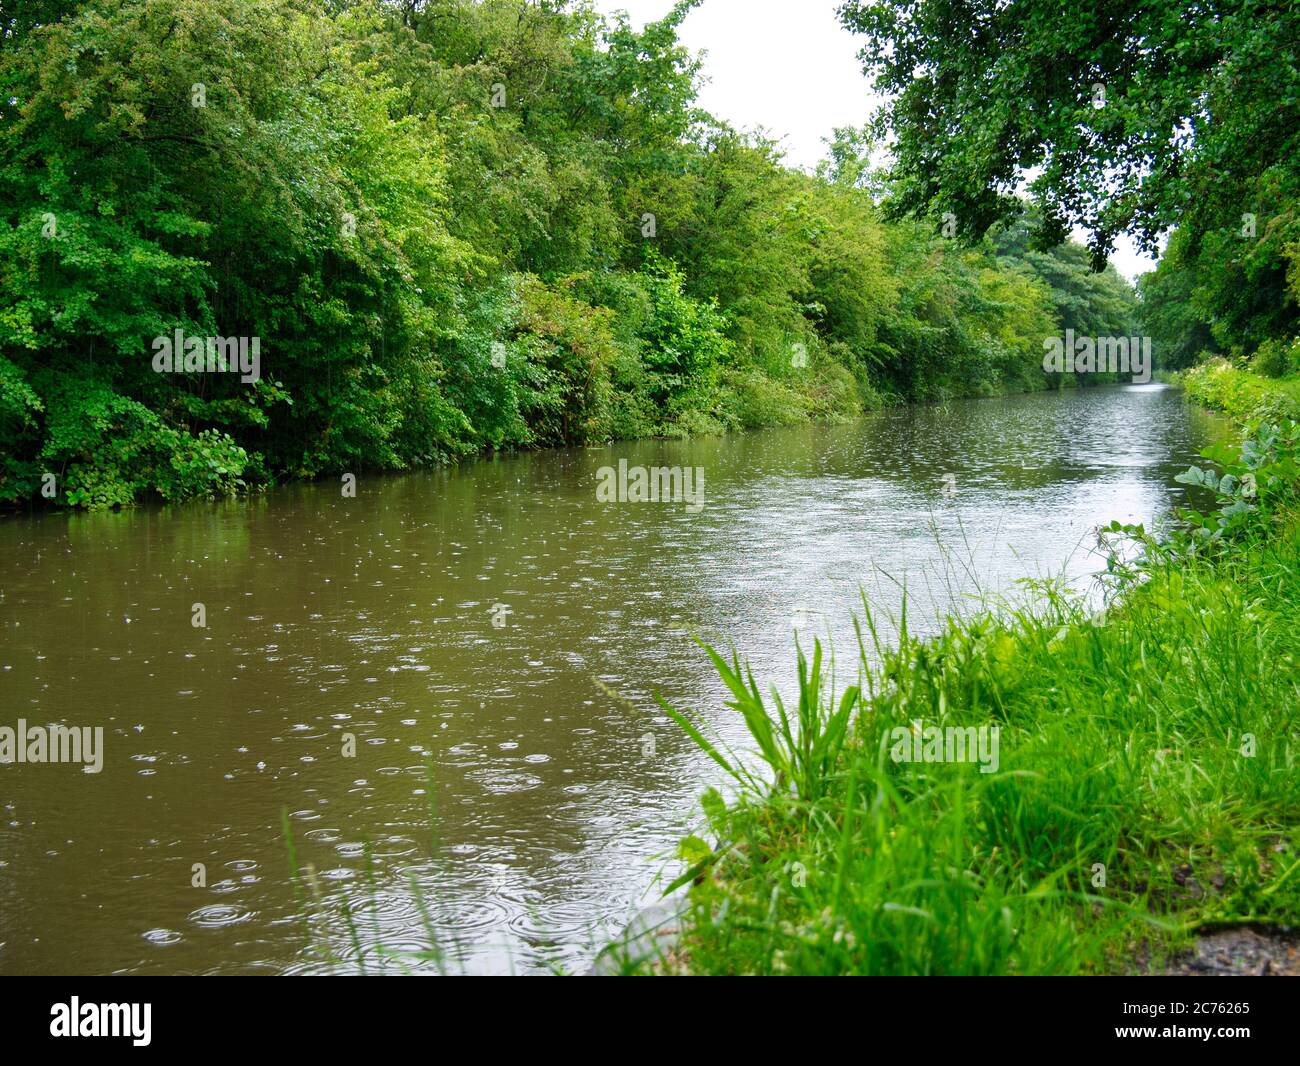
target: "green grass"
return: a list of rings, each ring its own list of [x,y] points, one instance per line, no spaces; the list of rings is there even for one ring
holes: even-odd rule
[[[1300,375],[1277,379],[1264,378],[1219,358],[1175,375],[1174,379],[1185,391],[1190,399],[1205,406],[1221,410],[1242,421],[1263,418],[1300,420]]]
[[[1136,568],[1113,567],[1119,600],[1099,619],[1078,597],[1050,584],[1038,584],[1028,602],[949,622],[939,638],[880,648],[868,608],[858,636],[856,686],[837,696],[822,679],[820,645],[810,670],[800,654],[800,708],[766,707],[752,676],[712,653],[756,742],[763,776],[713,748],[684,715],[674,714],[734,777],[734,800],[705,794],[706,826],[682,844],[692,907],[682,950],[652,968],[669,973],[921,974],[1114,973],[1158,963],[1206,923],[1300,923],[1300,511],[1296,510],[1294,434],[1261,438],[1221,485],[1220,508],[1161,546],[1142,535],[1146,557]],[[890,756],[896,730],[918,719],[928,726],[998,727],[999,767],[989,774],[970,762],[897,762]],[[1288,396],[1291,384],[1234,380],[1231,410],[1244,417],[1259,410],[1239,398]],[[1260,485],[1243,496],[1241,474],[1248,466]]]

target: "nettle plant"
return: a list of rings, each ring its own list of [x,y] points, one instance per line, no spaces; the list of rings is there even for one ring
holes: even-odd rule
[[[1189,508],[1178,511],[1181,526],[1173,542],[1194,551],[1219,548],[1250,535],[1265,525],[1296,498],[1296,478],[1300,471],[1300,424],[1290,420],[1284,424],[1253,422],[1248,424],[1240,447],[1217,443],[1200,453],[1220,468],[1221,473],[1195,466],[1175,478],[1180,483],[1202,487],[1214,493],[1217,506],[1206,512]]]
[[[1215,506],[1204,512],[1191,507],[1176,510],[1174,529],[1161,541],[1143,526],[1113,522],[1097,531],[1107,558],[1106,581],[1117,588],[1142,578],[1149,562],[1174,561],[1192,556],[1217,554],[1258,535],[1290,509],[1297,499],[1297,479],[1300,475],[1300,424],[1289,420],[1282,424],[1257,420],[1247,424],[1240,446],[1220,443],[1202,450],[1200,454],[1213,463],[1219,471],[1193,466],[1174,479],[1180,483],[1203,488],[1214,494]],[[1136,556],[1120,547],[1124,543],[1134,544],[1141,550]]]

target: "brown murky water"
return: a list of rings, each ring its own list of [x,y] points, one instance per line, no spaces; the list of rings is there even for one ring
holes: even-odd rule
[[[708,664],[685,630],[741,648],[760,678],[787,685],[793,672],[792,618],[848,647],[860,587],[880,610],[896,610],[906,580],[914,629],[976,589],[1004,590],[1022,576],[1091,571],[1088,530],[1112,518],[1152,521],[1182,492],[1172,481],[1217,426],[1160,385],[977,401],[887,413],[847,427],[806,427],[684,443],[645,442],[481,461],[450,471],[360,480],[353,499],[333,483],[286,487],[254,501],[103,514],[51,514],[0,521],[0,724],[103,726],[103,771],[72,765],[0,765],[0,973],[221,973],[434,968],[430,960],[384,960],[369,945],[412,953],[428,947],[419,900],[458,971],[487,972],[577,970],[647,891],[714,774],[652,701],[653,691],[697,712],[723,737],[741,743]],[[596,471],[623,458],[633,465],[703,467],[705,505],[595,502]],[[294,894],[280,813],[287,812],[299,862],[315,871],[305,903]],[[193,604],[204,604],[207,628],[193,627]],[[192,887],[195,863],[206,866],[206,887]]]

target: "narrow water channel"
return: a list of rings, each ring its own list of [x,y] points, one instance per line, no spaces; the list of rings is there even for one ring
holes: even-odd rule
[[[793,630],[833,634],[847,655],[860,588],[881,613],[896,612],[906,583],[911,628],[923,630],[974,592],[1008,590],[1019,577],[1065,573],[1078,581],[1097,566],[1089,530],[1113,518],[1152,523],[1184,490],[1173,482],[1219,425],[1160,385],[969,401],[883,413],[844,427],[813,426],[689,442],[645,442],[483,460],[447,471],[358,480],[355,499],[333,482],[284,487],[255,500],[103,514],[49,514],[0,520],[0,724],[103,726],[103,764],[0,766],[0,972],[278,973],[360,968],[341,905],[349,902],[360,941],[412,952],[427,947],[419,899],[460,971],[517,972],[582,969],[596,944],[645,894],[714,773],[654,705],[653,692],[696,712],[721,736],[742,744],[709,666],[687,632],[741,649],[760,680],[787,685],[793,672]],[[618,463],[703,469],[704,504],[596,502],[597,472]],[[313,872],[296,895],[280,821],[287,811],[298,862]],[[399,968],[368,954],[365,969]]]

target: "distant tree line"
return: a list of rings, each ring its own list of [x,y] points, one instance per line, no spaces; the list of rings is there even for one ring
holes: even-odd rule
[[[915,201],[905,137],[902,176],[875,169],[871,131],[839,130],[815,176],[784,166],[779,147],[708,116],[695,103],[700,66],[676,38],[693,0],[639,31],[582,3],[514,0],[95,0],[83,3],[5,3],[0,9],[0,500],[100,507],[234,492],[284,479],[420,467],[492,450],[701,433],[849,416],[884,404],[1044,388],[1061,383],[1042,371],[1043,339],[1064,329],[1123,335],[1135,330],[1136,296],[1112,268],[1095,274],[1082,246],[1036,239],[1035,211],[991,215],[973,241],[950,240],[939,223],[893,207]],[[255,381],[200,365],[198,349],[218,338],[256,338],[261,364]],[[157,371],[153,344],[169,337],[194,338],[196,361]]]

